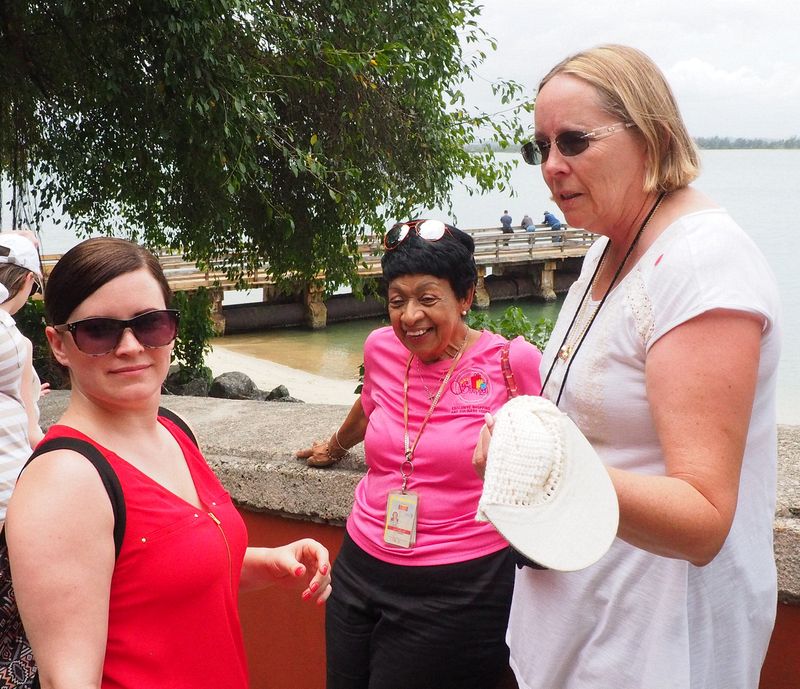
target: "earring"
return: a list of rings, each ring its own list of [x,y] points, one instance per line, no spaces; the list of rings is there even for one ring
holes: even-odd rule
[[[467,311],[466,310],[462,310],[461,314],[462,316],[466,316],[467,315]]]

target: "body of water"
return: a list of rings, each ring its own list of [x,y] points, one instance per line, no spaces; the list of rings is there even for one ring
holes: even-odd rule
[[[800,321],[797,304],[800,300],[800,232],[797,227],[800,216],[800,150],[721,150],[702,152],[702,172],[694,186],[706,193],[727,210],[758,244],[769,262],[779,284],[783,305],[783,347],[779,373],[778,414],[780,423],[800,424]],[[223,338],[218,342],[231,349],[329,377],[357,380],[364,339],[371,330],[387,321],[381,318],[332,325],[322,331],[299,329],[282,329]],[[499,216],[507,209],[517,224],[526,212],[538,223],[546,209],[559,215],[558,207],[551,200],[538,168],[519,164],[512,175],[513,195],[507,191],[471,196],[459,185],[453,190],[453,216],[441,209],[423,209],[418,215],[449,220],[464,228],[499,226]],[[43,253],[61,253],[77,241],[59,226],[45,225],[42,229]],[[530,300],[517,303],[533,321],[543,315],[555,319],[561,302],[546,304]],[[245,293],[226,298],[226,303],[249,300]],[[495,313],[501,313],[510,302],[502,302],[493,307]],[[3,214],[3,226],[8,226],[8,211]],[[501,154],[521,161],[519,154]],[[253,298],[260,299],[260,290],[255,290]]]
[[[727,210],[758,244],[769,262],[779,284],[783,305],[783,348],[780,366],[778,398],[779,423],[800,424],[800,321],[797,304],[800,299],[800,182],[800,150],[721,150],[702,152],[702,173],[694,185],[706,193]],[[237,351],[330,377],[357,380],[363,342],[371,329],[387,323],[388,319],[368,319],[331,325],[323,331],[292,328],[220,338],[219,343]],[[440,209],[424,209],[419,216],[450,219],[463,228],[499,226],[499,216],[507,209],[517,224],[526,212],[538,222],[545,210],[560,213],[537,169],[520,163],[512,177],[513,194],[499,192],[481,196],[471,196],[459,186],[453,192],[453,218]],[[550,304],[527,300],[516,302],[532,320],[545,316],[555,319],[562,300]],[[493,304],[492,313],[501,313],[511,302]],[[518,158],[517,154],[501,154]]]

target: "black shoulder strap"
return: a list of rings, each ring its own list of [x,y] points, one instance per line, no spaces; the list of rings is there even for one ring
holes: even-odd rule
[[[158,411],[158,415],[168,419],[182,430],[197,447],[198,444],[196,437],[184,419],[183,419],[174,412],[164,407],[159,407]]]
[[[36,457],[47,452],[63,449],[71,450],[80,454],[90,461],[98,472],[111,502],[114,518],[114,537],[116,558],[118,557],[122,546],[126,525],[126,510],[123,492],[116,473],[109,463],[99,450],[89,442],[74,437],[60,436],[41,442],[26,463],[22,470]]]

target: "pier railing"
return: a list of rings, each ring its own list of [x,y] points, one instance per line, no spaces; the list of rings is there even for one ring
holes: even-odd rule
[[[540,262],[575,257],[583,257],[598,235],[579,228],[567,228],[553,231],[546,225],[540,225],[535,232],[529,232],[518,229],[511,233],[504,233],[497,227],[464,230],[472,235],[475,242],[475,259],[478,266],[528,262]],[[361,246],[361,258],[367,266],[358,272],[363,275],[376,275],[381,273],[380,260],[383,253],[382,239]]]
[[[539,225],[534,233],[518,229],[511,233],[504,233],[497,227],[466,229],[475,239],[475,262],[480,266],[528,262],[542,262],[574,257],[582,257],[597,236],[578,227],[552,230],[547,225]],[[230,290],[238,288],[236,282],[228,278],[221,260],[206,270],[200,270],[193,262],[185,260],[178,254],[160,254],[159,258],[172,291],[189,291],[202,287]],[[359,250],[362,264],[358,273],[364,277],[380,275],[380,259],[383,253],[382,239],[362,244]],[[268,267],[264,266],[246,278],[248,286],[254,288],[275,284]],[[43,255],[42,260],[45,273],[48,273],[61,255]]]

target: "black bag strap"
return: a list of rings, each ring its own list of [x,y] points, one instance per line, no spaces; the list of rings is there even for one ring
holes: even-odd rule
[[[106,458],[93,444],[81,439],[65,436],[49,439],[39,444],[25,464],[23,470],[39,455],[56,450],[67,449],[79,453],[92,463],[100,476],[111,503],[114,516],[114,530],[115,556],[119,556],[124,536],[126,525],[126,510],[123,492],[118,477]]]
[[[60,436],[40,443],[24,465],[22,471],[26,468],[31,461],[40,455],[55,450],[66,449],[74,451],[82,455],[89,460],[98,472],[105,488],[112,506],[114,517],[114,540],[116,557],[118,557],[122,546],[126,525],[126,510],[123,492],[116,473],[103,455],[93,444],[81,439],[65,436]],[[184,432],[196,446],[196,437],[184,420],[170,410],[160,406],[157,414],[170,420]],[[0,535],[4,539],[4,529]]]
[[[182,430],[197,447],[198,444],[197,439],[192,431],[186,421],[179,416],[174,412],[164,407],[158,407],[158,415],[168,419]]]

